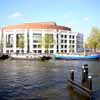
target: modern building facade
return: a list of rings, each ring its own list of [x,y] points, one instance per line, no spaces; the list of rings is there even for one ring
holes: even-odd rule
[[[7,54],[16,53],[29,53],[38,54],[45,53],[47,49],[50,54],[56,53],[60,53],[81,52],[83,51],[83,34],[79,33],[72,32],[71,29],[71,28],[63,26],[57,25],[56,23],[52,22],[46,22],[44,23],[29,23],[17,25],[10,25],[3,28],[2,29],[2,39],[3,49],[3,53],[9,53]],[[45,42],[51,40],[53,39],[54,41],[48,44],[50,45],[47,48],[45,47],[47,42]],[[47,40],[45,40],[45,39],[47,35]]]

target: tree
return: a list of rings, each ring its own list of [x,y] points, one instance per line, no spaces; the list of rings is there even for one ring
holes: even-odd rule
[[[49,48],[53,48],[54,44],[54,39],[53,34],[44,34],[46,35],[42,38],[41,38],[40,42],[41,48],[42,46],[45,50],[45,53],[48,54],[49,52]]]
[[[96,48],[100,48],[100,29],[99,29],[95,27],[93,27],[91,31],[91,33],[88,38],[87,41],[87,47],[95,50],[93,51],[96,52]]]

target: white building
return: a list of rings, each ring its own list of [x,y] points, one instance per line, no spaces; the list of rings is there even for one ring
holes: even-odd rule
[[[10,25],[6,27],[2,28],[2,32],[3,36],[2,35],[3,47],[3,53],[32,53],[36,54],[45,53],[46,50],[44,46],[41,46],[40,39],[42,39],[43,40],[46,35],[49,34],[54,39],[54,43],[50,44],[50,45],[48,49],[49,53],[59,53],[64,52],[62,53],[78,52],[82,52],[83,50],[83,35],[80,33],[75,33],[70,30],[72,29],[64,26],[57,25],[56,23],[52,22],[48,22],[46,23],[32,23],[16,25]]]

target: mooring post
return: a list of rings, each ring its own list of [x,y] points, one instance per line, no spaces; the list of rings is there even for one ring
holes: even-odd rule
[[[89,83],[89,89],[92,90],[92,76],[89,75],[88,77]]]
[[[88,65],[86,64],[85,63],[82,67],[82,83],[84,83],[88,78]]]
[[[71,70],[71,75],[70,76],[72,81],[74,81],[74,70]]]
[[[88,78],[88,64],[84,64],[85,75],[86,81]]]

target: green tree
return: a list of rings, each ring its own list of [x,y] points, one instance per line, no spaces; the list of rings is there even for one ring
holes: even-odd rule
[[[100,48],[100,29],[99,29],[95,27],[93,27],[89,36],[87,40],[87,47],[95,50],[93,51],[96,52],[96,49],[99,48]]]
[[[49,48],[53,48],[54,44],[54,39],[53,34],[45,34],[45,35],[42,39],[41,37],[40,43],[41,47],[45,48],[45,53],[48,54],[49,52]]]

